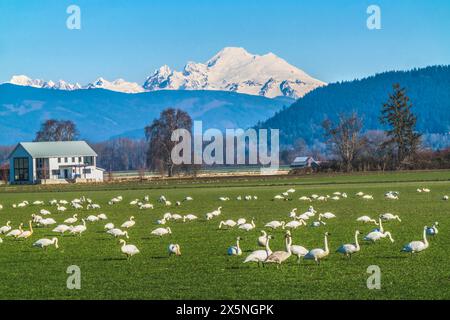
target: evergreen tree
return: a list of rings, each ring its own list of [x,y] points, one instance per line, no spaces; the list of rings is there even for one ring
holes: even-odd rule
[[[405,88],[401,88],[400,84],[397,83],[393,85],[393,93],[389,94],[389,98],[387,102],[383,104],[382,113],[380,120],[383,125],[387,125],[390,127],[385,131],[386,133],[387,139],[382,147],[392,149],[394,165],[396,169],[400,168],[404,162],[415,154],[420,143],[421,134],[417,133],[415,129],[417,118],[412,112],[411,109],[412,105],[409,98],[406,94]]]

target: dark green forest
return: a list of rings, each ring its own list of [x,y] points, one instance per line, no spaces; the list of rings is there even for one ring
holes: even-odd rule
[[[285,145],[291,145],[301,137],[309,146],[313,145],[324,140],[322,122],[328,118],[333,121],[337,120],[339,114],[348,114],[355,111],[362,119],[364,131],[385,129],[379,121],[382,105],[389,97],[394,83],[398,83],[404,88],[412,103],[412,112],[417,115],[417,130],[424,134],[424,138],[445,135],[447,140],[450,129],[450,66],[434,66],[406,71],[393,71],[381,73],[363,79],[329,84],[328,86],[316,89],[297,101],[289,107],[282,110],[266,121],[258,124],[257,128],[280,128],[280,144]]]

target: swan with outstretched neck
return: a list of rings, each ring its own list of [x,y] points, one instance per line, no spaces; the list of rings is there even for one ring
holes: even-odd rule
[[[322,259],[329,255],[328,236],[330,236],[330,232],[326,232],[324,236],[324,249],[320,248],[313,249],[308,252],[304,257],[304,259],[311,260],[315,260],[315,261],[319,266],[321,259]]]
[[[427,227],[426,225],[423,230],[423,241],[413,241],[404,246],[402,250],[400,251],[404,252],[411,253],[411,254],[420,252],[428,248],[429,247],[429,243],[427,239],[427,233],[426,235]]]

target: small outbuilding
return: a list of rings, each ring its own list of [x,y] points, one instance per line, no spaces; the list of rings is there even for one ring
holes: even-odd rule
[[[296,157],[292,163],[291,163],[290,167],[293,169],[309,168],[316,169],[320,167],[320,163],[313,158],[314,157],[307,156],[303,156],[301,157]]]
[[[10,169],[9,182],[13,184],[54,183],[77,182],[99,182],[103,181],[104,170],[96,166],[97,160],[97,153],[84,141],[59,141],[57,142],[21,142],[14,148],[9,157],[9,167]]]

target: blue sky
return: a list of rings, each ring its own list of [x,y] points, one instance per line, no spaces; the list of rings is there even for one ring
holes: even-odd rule
[[[329,82],[357,78],[388,70],[406,69],[437,64],[450,64],[450,1],[401,0],[391,1],[363,1],[349,0],[329,1],[275,0],[271,1],[241,0],[214,1],[210,0],[135,0],[131,1],[101,0],[0,0],[0,82],[6,81],[14,74],[26,74],[31,77],[56,80],[61,79],[84,84],[100,76],[111,80],[119,77],[140,83],[158,67],[167,63],[171,68],[181,69],[187,61],[204,62],[225,46],[240,46],[252,53],[261,54],[272,52],[317,78]],[[366,9],[372,3],[381,7],[382,30],[369,30],[366,26]],[[66,28],[67,8],[71,3],[81,7],[82,30],[70,30]]]

